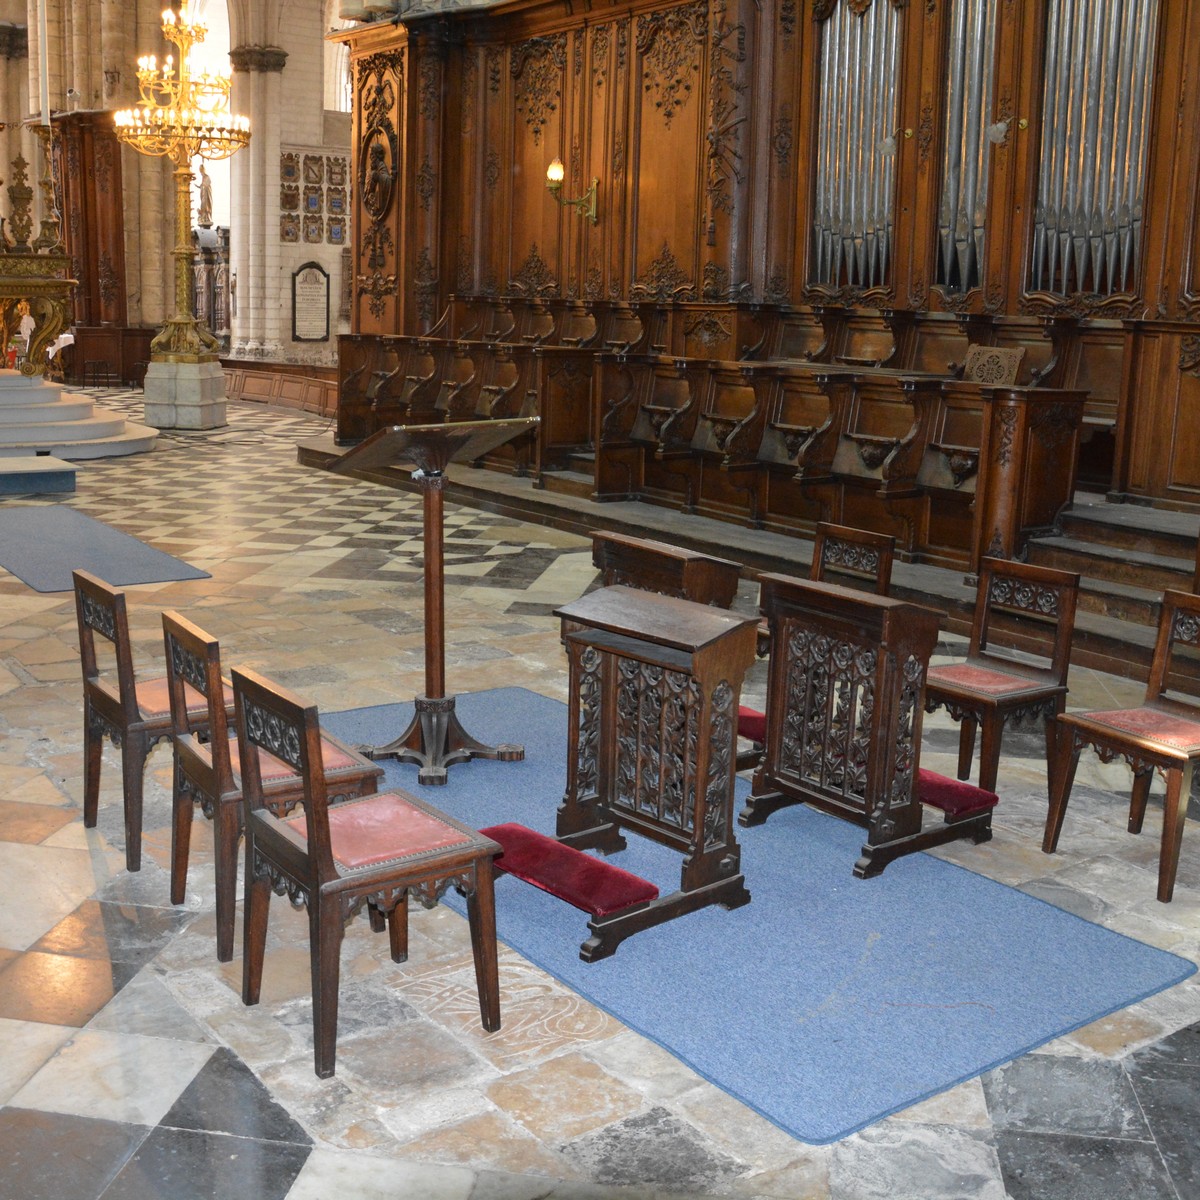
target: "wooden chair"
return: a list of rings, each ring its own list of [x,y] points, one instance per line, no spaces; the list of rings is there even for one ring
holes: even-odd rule
[[[90,829],[97,824],[103,740],[106,735],[121,749],[127,870],[140,870],[143,799],[144,761],[156,744],[172,735],[168,682],[165,676],[136,678],[133,664],[125,595],[87,571],[75,570],[73,575],[84,689],[84,825]],[[194,721],[202,728],[208,712],[206,698],[188,687],[186,703]],[[101,670],[95,634],[112,644],[115,669]],[[224,696],[231,714],[232,692]]]
[[[232,959],[236,897],[238,845],[243,829],[241,779],[233,764],[239,750],[220,697],[229,687],[222,681],[218,641],[176,612],[162,613],[175,767],[174,771],[170,902],[181,905],[185,897],[193,809],[196,802],[213,824],[218,959],[223,962]],[[321,736],[321,753],[326,782],[338,800],[374,793],[383,769],[327,733]],[[290,766],[264,753],[259,764],[268,804],[281,817],[301,802],[302,781]],[[188,708],[188,698],[199,692],[207,703],[203,711]]]
[[[890,586],[895,547],[894,536],[823,522],[817,525],[809,577],[814,582],[831,581],[828,576],[837,575],[886,597]],[[756,766],[762,760],[767,723],[766,713],[743,705],[738,711],[738,737],[751,742],[753,747],[738,753],[736,763],[739,772]],[[759,626],[759,656],[764,657],[769,652],[769,631],[765,618]]]
[[[408,957],[407,909],[410,890],[431,906],[451,884],[466,894],[482,1023],[489,1033],[500,1028],[500,1015],[492,863],[501,846],[405,792],[393,790],[330,806],[322,760],[317,708],[249,670],[232,671],[245,808],[246,859],[243,958],[243,1001],[249,1006],[259,1001],[271,889],[308,908],[316,1074],[323,1079],[334,1074],[341,944],[345,922],[365,905],[372,906],[372,928],[380,929],[386,914],[392,960],[401,963]],[[287,818],[276,815],[264,790],[263,752],[288,764],[301,779],[303,812]]]
[[[1054,756],[1055,718],[1065,707],[1070,652],[1079,582],[1079,574],[1007,560],[984,558],[981,563],[976,605],[967,657],[962,663],[929,667],[924,704],[929,713],[943,706],[952,718],[960,721],[958,779],[969,779],[977,727],[981,730],[979,788],[995,792],[1003,729],[1010,720],[1044,720],[1048,765]],[[996,633],[1020,640],[1022,647],[1035,650],[1048,634],[1053,637],[1050,655],[1033,664],[1018,660],[1013,654],[995,650],[990,643]]]
[[[1168,590],[1163,595],[1159,625],[1144,701],[1138,708],[1060,714],[1056,723],[1056,752],[1053,764],[1050,803],[1042,848],[1047,854],[1056,851],[1081,749],[1086,745],[1094,748],[1103,763],[1122,757],[1134,771],[1128,823],[1129,833],[1141,833],[1151,780],[1155,771],[1164,775],[1166,787],[1157,894],[1159,902],[1170,902],[1173,892],[1194,765],[1200,758],[1200,704],[1169,696],[1174,654],[1180,648],[1200,649],[1200,595]]]
[[[845,526],[822,522],[816,526],[813,555],[809,578],[816,582],[839,582],[829,575],[847,576],[864,590],[871,590],[882,597],[889,594],[896,539],[891,536]]]

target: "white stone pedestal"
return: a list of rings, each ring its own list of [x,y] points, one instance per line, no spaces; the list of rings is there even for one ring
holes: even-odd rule
[[[221,427],[227,424],[225,376],[219,362],[161,362],[152,360],[148,367],[144,384],[144,418],[147,424],[158,429],[180,429],[201,430]]]

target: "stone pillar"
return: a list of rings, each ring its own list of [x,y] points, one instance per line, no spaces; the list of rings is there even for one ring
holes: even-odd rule
[[[231,356],[235,358],[279,359],[284,351],[278,333],[280,302],[279,163],[282,119],[281,76],[288,52],[273,46],[241,46],[229,53],[234,72],[233,109],[250,117],[252,134],[249,146],[234,157],[231,166],[232,210],[239,218],[231,223],[231,268],[236,277],[236,312],[232,318]]]

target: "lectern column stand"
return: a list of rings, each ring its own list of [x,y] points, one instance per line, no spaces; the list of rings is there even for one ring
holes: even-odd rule
[[[407,729],[387,745],[359,748],[372,759],[390,757],[419,765],[418,782],[429,785],[446,784],[448,767],[477,758],[512,761],[524,759],[524,746],[513,744],[486,745],[469,736],[455,714],[455,697],[445,695],[444,651],[445,647],[443,530],[443,496],[446,479],[445,468],[451,460],[471,460],[536,426],[536,419],[402,426],[380,431],[342,458],[335,469],[343,473],[401,462],[412,462],[416,467],[411,476],[423,495],[425,694],[415,697],[415,714]]]

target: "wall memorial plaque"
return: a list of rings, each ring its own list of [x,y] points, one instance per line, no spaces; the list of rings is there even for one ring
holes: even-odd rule
[[[292,277],[293,323],[293,341],[327,341],[329,337],[329,274],[318,262],[310,261],[296,270]]]

